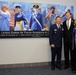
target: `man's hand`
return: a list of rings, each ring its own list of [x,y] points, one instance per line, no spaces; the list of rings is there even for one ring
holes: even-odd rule
[[[53,43],[51,46],[53,49],[55,47]]]
[[[53,10],[53,9],[49,11],[49,13],[44,17],[46,18],[50,18],[48,17],[52,14]]]

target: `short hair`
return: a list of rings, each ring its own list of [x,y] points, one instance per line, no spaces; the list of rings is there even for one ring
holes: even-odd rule
[[[65,16],[68,12],[70,15],[73,14],[69,11],[68,10],[65,14]]]
[[[60,16],[56,16],[55,20],[58,18],[62,18]]]
[[[6,8],[7,8],[9,7],[5,4],[4,3],[1,7],[1,9]]]

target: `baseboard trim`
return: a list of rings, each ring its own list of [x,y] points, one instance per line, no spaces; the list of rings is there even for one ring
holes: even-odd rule
[[[16,68],[25,67],[29,67],[42,66],[50,66],[51,64],[51,62],[39,62],[35,63],[26,63],[14,64],[6,64],[0,65],[0,69],[5,68]],[[65,61],[62,61],[62,65],[64,62]]]

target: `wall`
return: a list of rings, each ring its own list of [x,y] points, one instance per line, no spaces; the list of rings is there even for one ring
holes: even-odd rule
[[[51,53],[50,49],[49,42],[48,38],[14,38],[10,39],[0,39],[0,65],[3,64],[9,64],[24,63],[28,63],[43,62],[47,62],[51,61]],[[61,0],[37,0],[39,1],[33,0],[27,0],[25,1],[27,2],[42,3],[58,4],[67,5],[73,5],[75,8],[76,9],[75,4],[76,6],[75,2],[76,4],[76,0],[63,0],[65,1]],[[62,49],[62,60],[64,60],[64,54]],[[16,1],[14,0],[3,0],[6,1]],[[24,1],[26,0],[18,0],[20,1]],[[76,13],[76,10],[75,11],[74,13]],[[76,18],[76,15],[75,16]]]

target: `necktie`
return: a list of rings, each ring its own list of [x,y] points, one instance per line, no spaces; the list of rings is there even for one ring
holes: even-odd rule
[[[69,31],[69,20],[67,20],[67,27]]]
[[[59,30],[60,26],[60,25],[57,26]]]

